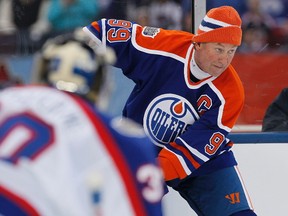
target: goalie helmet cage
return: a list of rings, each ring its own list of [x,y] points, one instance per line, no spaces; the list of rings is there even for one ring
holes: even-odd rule
[[[192,22],[192,33],[196,34],[198,27],[200,24],[203,18],[206,14],[206,0],[191,0],[192,2],[192,18],[191,16]]]

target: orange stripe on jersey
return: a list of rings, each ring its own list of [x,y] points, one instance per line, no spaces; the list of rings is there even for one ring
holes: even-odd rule
[[[178,150],[182,152],[185,156],[191,163],[195,168],[196,169],[200,167],[200,165],[192,156],[189,151],[189,150],[182,146],[181,146],[174,142],[173,142],[169,144],[171,145],[171,146]]]
[[[95,21],[91,23],[92,26],[99,32],[100,32],[100,28],[97,22]]]
[[[187,175],[180,162],[176,155],[166,149],[162,149],[159,154],[158,157],[159,162],[162,169],[164,173],[164,177],[165,181],[167,181],[179,178],[182,179],[186,177]]]
[[[225,145],[231,147],[235,144],[231,141],[230,141]]]
[[[136,43],[140,46],[147,49],[162,51],[175,54],[183,58],[185,58],[189,46],[191,45],[192,41],[193,34],[192,34],[188,32],[184,32],[173,30],[166,30],[159,28],[160,31],[154,34],[154,36],[146,36],[142,33],[145,29],[145,27],[140,26],[138,26],[136,32]],[[147,28],[153,28],[151,27],[146,27]]]
[[[227,127],[232,128],[235,124],[244,104],[244,91],[242,83],[237,73],[234,68],[230,65],[218,78],[212,81],[213,83],[220,91],[225,100],[225,105],[223,110],[222,123],[225,126],[229,126]]]

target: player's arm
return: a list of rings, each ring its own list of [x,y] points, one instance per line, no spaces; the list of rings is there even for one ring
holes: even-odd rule
[[[136,34],[137,27],[142,28],[138,25],[132,22],[124,20],[110,19],[101,19],[101,20],[93,22],[82,29],[90,37],[94,44],[102,49],[106,50],[106,47],[111,47],[116,52],[117,60],[114,66],[118,67],[124,70],[124,71],[129,70],[129,67],[133,62],[135,58],[135,53],[136,51],[132,44],[131,39],[133,34]],[[138,57],[137,60],[139,61],[142,59]]]
[[[191,175],[204,164],[208,162],[216,156],[230,149],[233,144],[227,137],[228,134],[232,129],[242,109],[244,101],[244,94],[240,86],[238,94],[237,91],[233,91],[234,96],[229,95],[216,94],[206,99],[211,99],[210,103],[205,103],[209,107],[198,106],[198,110],[200,117],[193,125],[189,126],[186,131],[173,142],[163,148],[159,155],[159,159],[162,167],[164,167],[165,180],[167,181],[175,179],[183,179]]]
[[[184,60],[186,54],[185,49],[179,50],[175,41],[175,37],[178,40],[191,40],[191,35],[187,36],[187,34],[179,31],[167,30],[159,28],[145,26],[144,27],[132,22],[124,20],[108,19],[101,19],[90,24],[83,28],[83,31],[92,39],[92,45],[100,47],[105,50],[107,46],[113,48],[116,54],[117,62],[113,65],[122,69],[126,76],[134,80],[137,75],[129,74],[130,72],[141,71],[143,72],[143,68],[148,64],[151,59],[150,56],[158,56],[160,55]]]
[[[216,124],[212,125],[210,122],[207,126],[207,119],[203,116],[192,125],[188,126],[186,131],[174,141],[165,146],[160,152],[158,157],[161,165],[164,169],[165,180],[168,181],[176,179],[184,179],[188,176],[193,175],[195,171],[201,167],[201,166],[226,149],[230,148],[229,144],[229,140],[226,139],[228,132],[220,128]],[[205,113],[206,116],[210,115],[209,113]],[[216,119],[216,115],[214,118]]]

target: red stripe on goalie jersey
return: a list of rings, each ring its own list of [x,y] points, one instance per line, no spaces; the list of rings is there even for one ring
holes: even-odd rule
[[[147,49],[154,50],[162,51],[175,54],[183,58],[187,57],[186,56],[188,47],[191,46],[192,40],[192,36],[194,36],[190,33],[176,31],[172,30],[168,30],[160,29],[160,32],[156,33],[154,37],[145,36],[141,33],[144,29],[144,27],[140,26],[138,26],[136,30],[136,43],[140,46]],[[179,47],[179,43],[182,44],[180,50]]]
[[[93,124],[99,135],[111,157],[114,161],[115,166],[117,166],[118,170],[121,174],[121,176],[125,184],[125,188],[127,189],[129,199],[132,206],[136,215],[147,215],[146,211],[143,205],[139,199],[136,198],[140,196],[137,193],[137,187],[135,184],[133,176],[130,171],[129,167],[126,163],[126,161],[114,140],[108,131],[105,126],[101,121],[95,114],[90,107],[78,98],[72,95],[72,97],[79,105],[89,118]]]
[[[13,207],[15,207],[14,209],[15,211],[15,208],[22,212],[24,215],[35,216],[40,216],[40,214],[27,202],[22,198],[17,195],[6,189],[0,185],[0,197],[2,197],[9,202],[11,202],[11,204],[16,205],[16,204],[18,205]],[[0,205],[1,207],[1,203]]]
[[[244,90],[240,79],[236,72],[232,66],[229,66],[224,73],[212,82],[221,92],[225,100],[225,105],[223,110],[222,123],[225,126],[232,128],[235,124],[242,109],[244,104]]]

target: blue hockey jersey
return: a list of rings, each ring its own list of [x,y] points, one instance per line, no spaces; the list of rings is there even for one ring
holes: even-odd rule
[[[136,84],[127,101],[123,111],[123,115],[143,125],[146,132],[154,143],[162,148],[158,157],[165,172],[165,179],[170,186],[175,186],[179,181],[191,176],[199,175],[237,164],[230,147],[234,144],[227,137],[235,123],[242,109],[244,101],[244,91],[241,81],[231,64],[219,77],[204,76],[199,79],[195,79],[194,75],[199,69],[197,65],[193,63],[194,55],[192,40],[193,34],[187,32],[150,27],[144,27],[130,21],[110,19],[103,19],[86,26],[83,29],[98,46],[111,47],[115,50],[117,58],[115,66],[121,68],[125,76],[133,80]]]

